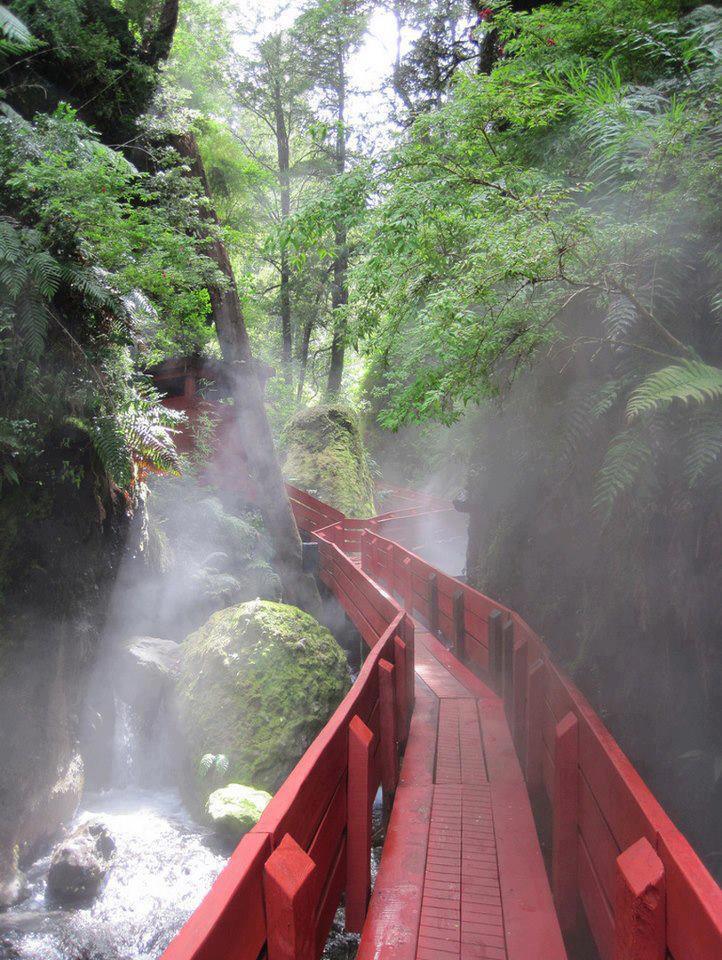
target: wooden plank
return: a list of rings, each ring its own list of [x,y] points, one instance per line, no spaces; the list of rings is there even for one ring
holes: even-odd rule
[[[617,860],[617,875],[614,905],[614,960],[666,960],[666,898],[664,866],[648,841],[643,838],[622,853]]]
[[[609,904],[613,904],[616,887],[616,862],[620,851],[591,791],[584,777],[580,775],[579,782],[578,827],[580,835],[585,845],[595,872],[599,879]]]
[[[268,960],[316,960],[316,935],[314,920],[314,908],[315,864],[290,836],[286,835],[266,862],[264,868],[264,895],[267,923],[267,950]]]
[[[667,935],[668,947],[675,960],[718,960],[722,955],[722,891],[679,831],[670,822],[660,833],[657,840],[657,853],[664,866],[667,892]]]
[[[578,893],[577,858],[578,777],[578,722],[576,716],[570,712],[557,724],[554,760],[554,789],[552,805],[553,827],[552,858],[552,884],[554,899],[562,930],[566,933],[573,931],[576,925]]]
[[[377,878],[356,960],[415,960],[422,901],[424,871],[426,861],[433,790],[433,784],[415,785],[404,783],[397,790]]]
[[[601,960],[613,960],[614,940],[614,924],[611,910],[595,872],[585,845],[581,842],[578,849],[578,879],[580,900],[595,943],[599,952]]]

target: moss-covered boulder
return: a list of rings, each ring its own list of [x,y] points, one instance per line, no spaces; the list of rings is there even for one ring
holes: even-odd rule
[[[196,771],[204,755],[224,755],[228,761],[227,777],[234,782],[250,784],[273,792],[279,786],[319,732],[349,687],[349,673],[346,658],[331,633],[307,614],[294,607],[258,599],[219,611],[182,643],[181,671],[178,686],[178,715],[191,770]]]
[[[349,409],[337,405],[324,405],[301,410],[290,421],[284,433],[285,460],[284,473],[287,480],[352,517],[369,517],[374,515],[373,485],[368,458],[357,418]]]
[[[206,804],[206,814],[219,836],[231,842],[236,843],[257,824],[264,810],[272,798],[268,792],[236,783],[231,783],[226,786],[214,791],[209,797]]]

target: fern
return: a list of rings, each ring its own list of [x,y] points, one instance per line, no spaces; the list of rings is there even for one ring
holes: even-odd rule
[[[633,303],[626,297],[618,294],[611,299],[606,317],[603,322],[611,342],[614,343],[619,340],[627,338],[637,319],[637,312]]]
[[[631,428],[617,435],[612,441],[606,452],[603,462],[596,479],[593,507],[603,518],[608,519],[619,497],[634,486],[643,470],[653,462],[653,451],[647,439]]]
[[[722,410],[717,409],[699,418],[691,425],[689,443],[689,449],[684,461],[684,473],[690,487],[698,486],[708,475],[710,469],[718,463],[722,454]]]
[[[23,22],[17,17],[4,5],[0,5],[0,55],[16,55],[36,46],[37,42]]]
[[[682,361],[663,368],[648,376],[632,394],[627,405],[627,418],[632,421],[643,414],[664,409],[676,400],[686,403],[704,404],[712,400],[722,398],[722,369],[697,361]]]

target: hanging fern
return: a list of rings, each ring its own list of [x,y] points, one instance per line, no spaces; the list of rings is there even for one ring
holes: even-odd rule
[[[664,409],[676,400],[686,403],[704,404],[712,400],[722,398],[722,369],[697,361],[682,361],[661,369],[646,378],[632,394],[627,405],[627,417],[631,421],[643,414]]]
[[[718,464],[722,455],[722,409],[718,408],[700,417],[691,425],[689,441],[689,449],[684,462],[684,474],[691,488],[696,486],[708,477],[711,469],[717,468],[717,474],[719,478]]]
[[[622,295],[617,295],[611,298],[607,314],[603,322],[608,334],[609,339],[613,343],[621,339],[627,339],[637,320],[637,312],[633,303],[626,297]]]
[[[643,470],[653,462],[653,450],[648,440],[633,429],[628,429],[617,435],[612,441],[606,453],[596,480],[593,507],[603,518],[608,519],[619,497],[634,486]]]
[[[23,22],[17,17],[4,5],[0,5],[0,56],[16,55],[35,46],[37,42]]]

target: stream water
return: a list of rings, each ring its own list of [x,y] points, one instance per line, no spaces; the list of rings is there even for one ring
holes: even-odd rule
[[[190,817],[177,792],[168,785],[171,781],[163,763],[163,734],[159,732],[152,749],[140,738],[130,708],[117,703],[115,737],[113,747],[113,789],[85,796],[72,828],[94,818],[105,823],[117,846],[107,881],[96,899],[86,907],[59,909],[45,898],[50,854],[34,863],[27,872],[30,888],[30,896],[0,917],[0,959],[5,960],[156,960],[208,890],[227,861],[228,851],[220,848],[214,836]]]

